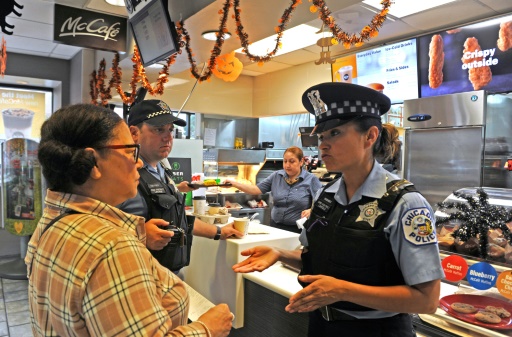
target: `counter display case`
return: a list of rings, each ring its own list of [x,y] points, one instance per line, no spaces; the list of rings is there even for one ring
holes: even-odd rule
[[[427,337],[448,336],[512,336],[512,321],[510,317],[503,316],[498,322],[487,324],[474,318],[476,312],[487,310],[490,305],[507,309],[512,315],[512,293],[508,289],[508,279],[512,273],[512,248],[511,241],[512,190],[486,187],[482,188],[468,187],[455,191],[434,207],[436,220],[436,231],[438,238],[441,257],[446,276],[441,285],[440,306],[433,315],[413,315],[413,322],[418,335]],[[453,311],[451,305],[454,300],[464,303],[474,304],[475,313],[461,314]]]
[[[450,195],[441,204],[448,207],[437,207],[436,214],[436,231],[441,252],[448,254],[457,254],[472,259],[481,259],[503,267],[512,269],[512,246],[509,240],[512,228],[512,190],[508,189],[484,187],[480,191],[477,187],[459,189]],[[454,218],[445,221],[448,216]]]

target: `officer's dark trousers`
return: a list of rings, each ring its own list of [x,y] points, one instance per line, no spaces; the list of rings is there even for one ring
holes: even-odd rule
[[[399,314],[390,318],[376,319],[365,319],[351,320],[333,321],[329,322],[324,319],[317,309],[309,314],[309,320],[308,337],[415,337],[416,335],[413,329],[411,317],[407,314]]]

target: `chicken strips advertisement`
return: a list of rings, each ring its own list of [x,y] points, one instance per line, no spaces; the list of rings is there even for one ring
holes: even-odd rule
[[[443,31],[418,38],[418,57],[420,92],[421,97],[435,96],[477,90],[485,90],[489,92],[498,93],[512,91],[512,16],[507,16],[455,29]]]

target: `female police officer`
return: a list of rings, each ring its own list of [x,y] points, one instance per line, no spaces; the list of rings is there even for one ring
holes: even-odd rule
[[[288,251],[261,246],[241,252],[249,258],[232,267],[237,272],[262,271],[279,260],[302,268],[299,279],[304,288],[290,298],[286,312],[310,312],[309,336],[358,336],[371,337],[397,336],[406,337],[414,335],[409,313],[431,313],[436,310],[440,291],[440,280],[443,276],[435,232],[433,213],[429,203],[408,183],[382,168],[374,158],[389,141],[387,133],[381,133],[382,126],[380,116],[390,109],[390,98],[372,89],[347,83],[323,83],[310,88],[303,94],[302,101],[308,111],[315,114],[316,124],[314,131],[319,137],[321,157],[329,172],[342,172],[342,177],[319,192],[316,198],[310,218],[301,235],[302,251]]]

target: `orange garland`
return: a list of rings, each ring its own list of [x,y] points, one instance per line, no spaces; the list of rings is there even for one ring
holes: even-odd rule
[[[249,36],[244,30],[241,19],[240,0],[226,0],[222,9],[218,12],[221,16],[219,28],[217,32],[217,38],[208,61],[206,72],[199,72],[190,45],[190,38],[183,21],[177,22],[177,29],[180,36],[180,48],[178,53],[182,53],[182,46],[186,50],[191,68],[191,75],[201,82],[209,79],[216,64],[216,59],[220,55],[224,41],[224,35],[227,31],[226,24],[230,8],[234,6],[234,18],[237,26],[236,31],[244,51],[250,60],[255,61],[260,65],[271,60],[281,46],[281,38],[292,13],[302,1],[298,0],[293,0],[289,7],[285,10],[275,30],[277,34],[276,44],[272,51],[263,56],[252,55],[249,51]],[[104,67],[101,66],[97,76],[95,70],[91,75],[91,95],[93,104],[97,104],[97,98],[100,93],[103,106],[109,102],[105,100],[110,95],[110,88],[115,87],[125,104],[132,104],[135,98],[137,82],[141,82],[151,95],[159,95],[163,94],[164,83],[168,82],[169,68],[175,61],[177,54],[174,54],[167,59],[167,63],[159,73],[156,86],[154,89],[146,76],[144,67],[142,65],[139,52],[135,45],[132,60],[133,64],[133,74],[130,84],[132,90],[128,97],[123,91],[121,85],[121,70],[119,66],[119,54],[115,54],[112,69],[113,74],[108,89],[104,89]],[[313,4],[310,8],[311,13],[320,9],[319,16],[323,23],[329,27],[333,34],[333,42],[342,42],[347,49],[353,45],[360,46],[366,41],[378,35],[378,29],[383,25],[392,2],[391,0],[385,0],[381,1],[383,8],[380,13],[376,14],[369,25],[365,26],[358,35],[349,35],[336,24],[324,0],[307,0]]]
[[[364,42],[378,35],[378,30],[383,24],[386,19],[390,7],[392,2],[389,0],[380,1],[383,7],[380,13],[376,14],[372,19],[371,23],[363,28],[361,32],[357,35],[353,34],[349,35],[338,26],[331,15],[331,12],[323,0],[308,0],[314,4],[310,8],[310,12],[316,12],[316,9],[320,9],[319,16],[326,26],[328,26],[333,34],[333,39],[338,42],[343,42],[344,47],[348,49],[353,45],[358,47],[364,44]]]
[[[7,60],[6,42],[4,38],[5,37],[2,37],[2,41],[0,49],[0,76],[4,77],[6,68]]]

